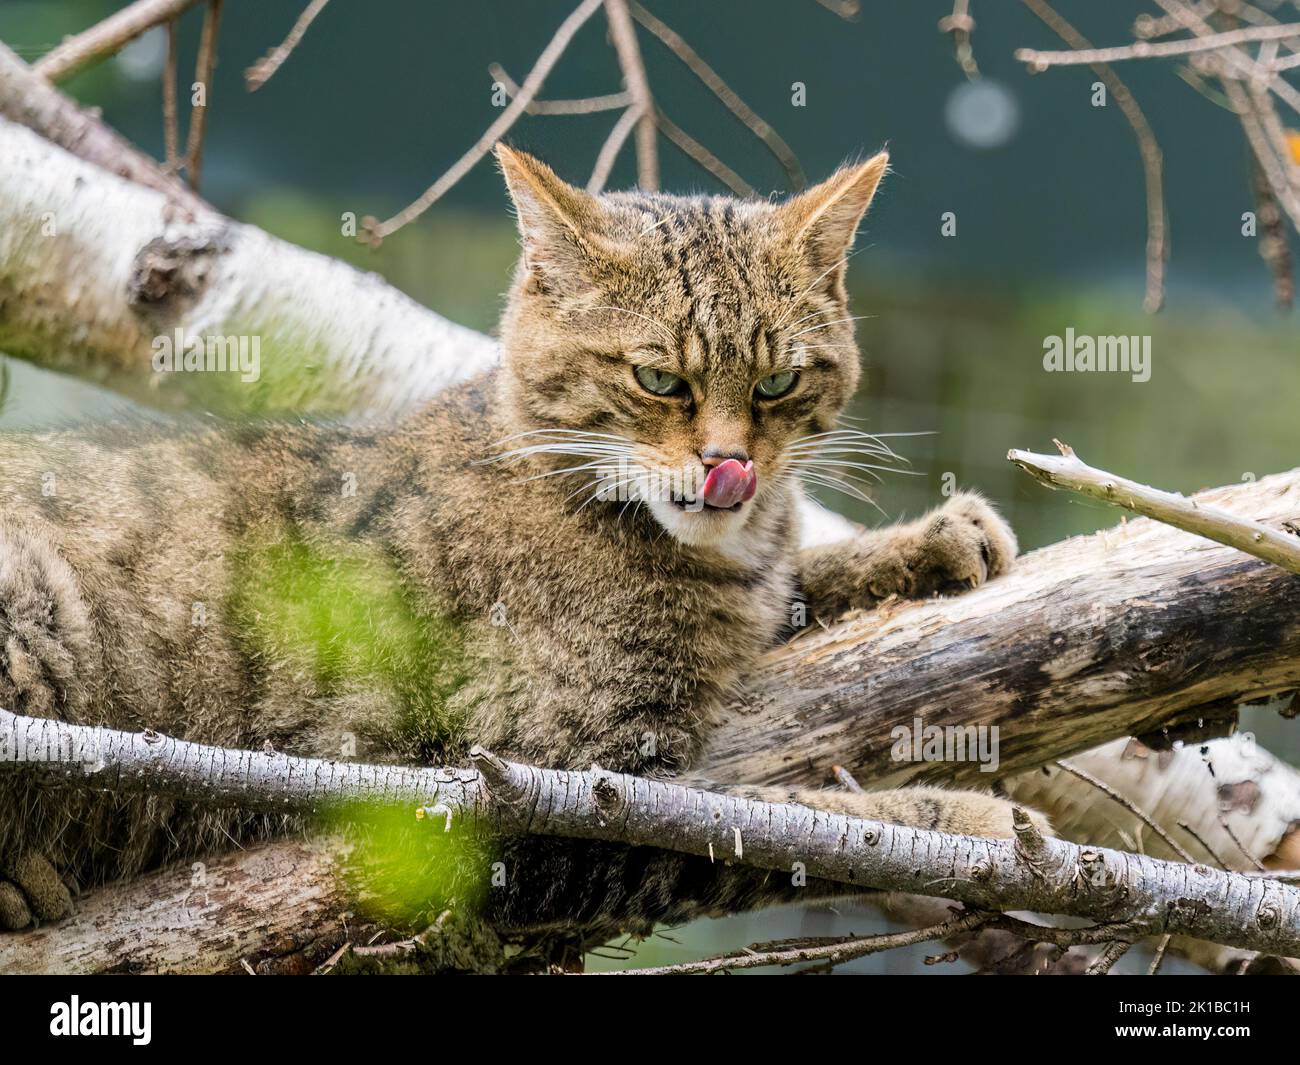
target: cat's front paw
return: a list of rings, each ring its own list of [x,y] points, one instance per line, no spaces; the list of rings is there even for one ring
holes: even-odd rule
[[[973,493],[959,493],[943,506],[910,526],[902,539],[897,564],[904,572],[902,580],[907,590],[898,589],[897,594],[920,596],[965,591],[1009,570],[1018,550],[1016,538],[1010,527],[982,497]]]

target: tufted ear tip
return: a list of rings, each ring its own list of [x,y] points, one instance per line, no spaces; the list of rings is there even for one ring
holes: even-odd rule
[[[785,226],[792,241],[803,246],[809,253],[815,265],[828,266],[846,255],[852,246],[857,229],[889,167],[890,156],[886,148],[863,162],[842,167],[827,180],[805,191],[780,208]]]

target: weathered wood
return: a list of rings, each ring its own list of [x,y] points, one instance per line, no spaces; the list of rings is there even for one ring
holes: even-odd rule
[[[1300,577],[1252,557],[1145,518],[1087,537],[1076,537],[1029,554],[1006,576],[963,596],[883,609],[805,634],[767,655],[751,697],[737,703],[715,729],[699,777],[771,783],[829,782],[832,765],[843,764],[862,782],[876,786],[931,779],[974,786],[1125,735],[1151,733],[1178,717],[1265,698],[1300,686]],[[925,726],[998,726],[999,772],[983,773],[976,761],[924,763],[894,761],[891,730],[919,718]],[[1203,493],[1195,499],[1278,526],[1300,517],[1300,469]]]
[[[313,841],[285,840],[212,858],[205,862],[173,866],[84,897],[73,919],[20,934],[0,935],[0,972],[11,974],[84,973],[233,972],[242,969],[241,960],[259,972],[311,972],[346,936],[345,919],[351,905],[335,872],[346,851],[340,839],[327,837]]]

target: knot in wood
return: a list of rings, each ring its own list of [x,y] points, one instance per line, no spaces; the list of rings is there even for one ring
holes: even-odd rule
[[[620,797],[618,789],[609,777],[603,776],[597,776],[593,784],[593,795],[599,808],[604,812],[608,813],[619,805]]]

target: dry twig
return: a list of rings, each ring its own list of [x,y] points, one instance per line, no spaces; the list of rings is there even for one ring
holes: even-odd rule
[[[154,27],[173,20],[195,5],[200,0],[138,0],[79,34],[68,38],[36,62],[32,68],[36,73],[52,82],[61,81],[89,65],[115,54],[124,46]]]
[[[1013,449],[1008,454],[1009,459],[1048,487],[1063,488],[1124,508],[1259,557],[1294,573],[1300,573],[1300,540],[1296,536],[1179,495],[1152,488],[1091,467],[1082,462],[1066,444],[1056,441],[1061,456],[1042,455]]]
[[[256,63],[245,71],[245,81],[248,92],[254,92],[261,88],[274,75],[300,42],[307,30],[326,5],[329,0],[312,0],[301,13],[284,40]]]

